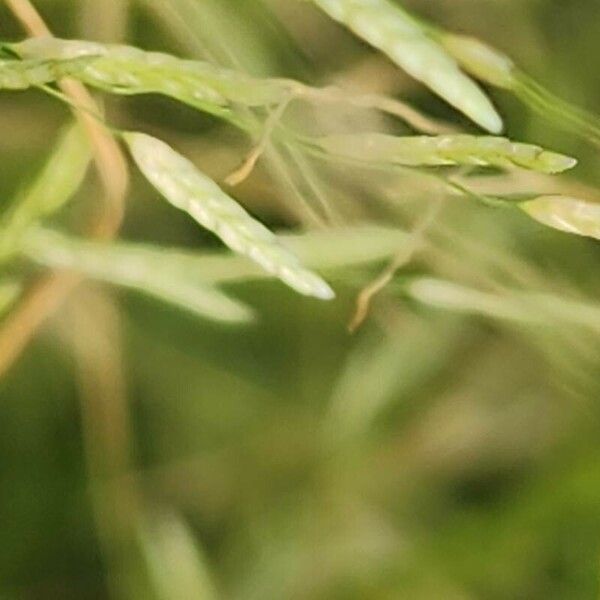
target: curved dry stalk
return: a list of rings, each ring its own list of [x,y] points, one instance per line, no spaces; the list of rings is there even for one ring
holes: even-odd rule
[[[93,115],[100,111],[85,86],[76,81],[65,79],[60,82],[61,89],[75,105],[82,108],[75,111],[76,116],[91,142],[96,166],[104,191],[102,212],[89,229],[89,236],[100,239],[111,239],[119,229],[124,215],[124,201],[128,186],[128,173],[127,164],[119,145],[107,130]],[[79,275],[60,271],[44,277],[37,282],[0,329],[0,377],[6,373],[18,358],[44,321],[55,312],[81,280]],[[7,6],[25,29],[33,37],[52,36],[51,31],[37,10],[29,0],[6,0]]]
[[[241,165],[241,166],[228,175],[224,182],[233,187],[237,186],[247,179],[254,169],[258,161],[265,151],[269,143],[272,133],[282,118],[293,97],[290,95],[282,101],[279,105],[269,116],[265,124],[263,132],[258,142],[248,155]]]
[[[55,272],[40,279],[33,285],[20,303],[4,322],[0,331],[0,376],[4,375],[16,361],[32,338],[34,334],[47,318],[59,308],[69,293],[73,290],[80,280],[80,276],[71,272],[62,271]]]
[[[355,333],[368,317],[373,299],[391,283],[397,272],[411,260],[422,245],[424,235],[439,213],[442,207],[442,200],[437,200],[408,238],[405,244],[398,252],[386,268],[370,283],[357,296],[355,312],[348,326],[349,333]]]

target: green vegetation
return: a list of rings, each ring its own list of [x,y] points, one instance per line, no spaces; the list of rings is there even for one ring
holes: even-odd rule
[[[600,309],[598,277],[600,226],[598,89],[593,58],[599,49],[600,8],[591,0],[576,3],[418,0],[6,0],[0,3],[0,412],[2,546],[0,554],[0,599],[182,599],[288,600],[588,599],[600,596]]]

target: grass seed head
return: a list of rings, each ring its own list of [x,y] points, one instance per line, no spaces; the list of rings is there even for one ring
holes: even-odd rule
[[[502,120],[489,99],[476,83],[461,71],[456,62],[439,43],[432,39],[419,23],[399,7],[386,0],[314,0],[315,4],[335,20],[345,25],[357,35],[382,52],[410,75],[427,86],[433,91],[485,129],[493,133],[499,133],[503,127]]]
[[[435,136],[413,136],[399,137],[377,133],[345,134],[328,136],[319,139],[318,145],[329,153],[362,161],[398,164],[408,166],[424,166],[465,165],[507,167],[519,167],[548,174],[559,173],[574,167],[577,161],[570,157],[548,151],[538,146],[514,142],[506,138],[489,136],[475,136],[463,134]]]
[[[448,51],[464,70],[476,78],[491,85],[509,90],[516,85],[515,73],[515,66],[512,60],[502,53],[481,41],[473,37],[451,34],[441,34],[440,41],[444,47]]]
[[[545,225],[558,230],[582,236],[594,238],[600,240],[600,204],[569,197],[557,195],[547,195],[522,203],[520,206],[530,217]]]
[[[249,258],[258,264],[266,271],[276,276],[289,286],[302,294],[328,300],[334,298],[334,293],[327,283],[314,273],[303,268],[296,256],[281,244],[274,234],[245,211],[234,199],[229,196],[214,182],[200,171],[189,161],[163,142],[149,135],[138,133],[126,133],[125,137],[135,161],[144,175],[163,196],[174,206],[186,212],[200,224],[217,235],[230,249]]]
[[[127,95],[150,93],[159,93],[199,108],[224,107],[234,103],[252,107],[277,104],[288,94],[294,82],[281,79],[259,79],[228,69],[218,67],[204,61],[186,60],[164,53],[146,51],[130,46],[105,44],[76,40],[65,40],[54,38],[35,38],[10,46],[19,56],[52,59],[71,59],[84,56],[91,59],[88,66],[77,76],[86,83],[111,93]]]

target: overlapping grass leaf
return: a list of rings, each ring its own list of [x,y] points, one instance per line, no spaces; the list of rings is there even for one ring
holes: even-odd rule
[[[436,308],[521,323],[556,327],[566,323],[600,331],[600,306],[593,303],[550,293],[542,293],[518,290],[507,290],[499,292],[480,290],[451,281],[434,277],[417,277],[409,280],[404,287],[405,292],[413,299]]]
[[[41,249],[46,239],[52,239],[55,249],[62,246],[56,242],[68,242],[69,249],[81,248],[84,253],[92,253],[97,260],[103,264],[118,261],[127,264],[136,264],[142,260],[148,272],[169,273],[192,284],[197,281],[202,285],[216,285],[276,277],[244,257],[223,252],[200,252],[177,248],[167,248],[156,245],[119,241],[108,244],[100,242],[86,241],[53,233],[44,229],[33,229],[28,235],[28,243],[24,251],[39,257],[38,262],[53,261],[53,251],[46,257],[35,249]],[[283,234],[279,237],[308,267],[329,272],[363,266],[384,261],[392,257],[407,240],[407,233],[397,229],[372,225],[315,231],[298,234]]]
[[[289,250],[283,246],[275,235],[247,212],[214,182],[200,171],[188,160],[176,152],[165,143],[151,136],[140,133],[126,133],[124,137],[138,166],[150,183],[174,206],[186,212],[200,224],[217,235],[230,249],[247,257],[300,293],[322,299],[334,298],[334,292],[322,278],[303,267],[297,257]]]

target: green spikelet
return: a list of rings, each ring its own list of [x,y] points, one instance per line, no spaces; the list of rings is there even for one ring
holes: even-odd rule
[[[328,153],[368,162],[389,163],[410,166],[439,166],[466,165],[508,167],[514,166],[549,174],[559,173],[575,166],[577,161],[570,157],[548,151],[538,146],[514,142],[506,138],[489,136],[475,136],[463,134],[436,136],[419,136],[399,137],[376,133],[336,135],[319,138],[318,145]]]
[[[483,128],[493,133],[498,133],[503,129],[502,120],[488,98],[478,86],[460,70],[456,62],[439,43],[432,39],[421,25],[405,11],[387,0],[312,0],[332,18],[348,27],[357,35],[382,52],[414,78],[423,83],[453,106],[468,116]]]
[[[557,195],[540,196],[535,199],[521,203],[520,208],[537,221],[552,228],[569,233],[581,236],[589,237],[600,240],[600,205],[575,198]]]
[[[85,69],[78,73],[78,78],[87,84],[111,93],[129,95],[152,93],[163,94],[195,107],[219,114],[233,102],[248,106],[266,106],[280,102],[294,85],[293,81],[274,79],[257,79],[235,71],[218,67],[203,61],[184,60],[168,54],[144,51],[130,46],[103,44],[92,42],[51,38],[35,38],[10,46],[20,56],[60,60],[84,57],[91,59]]]
[[[277,237],[263,225],[252,217],[233,199],[226,194],[210,179],[199,171],[193,164],[160,140],[141,133],[127,133],[124,137],[137,164],[144,175],[172,205],[186,212],[205,228],[213,232],[232,250],[247,257],[300,293],[326,300],[334,298],[334,292],[320,277],[302,267],[298,259],[278,241]]]

